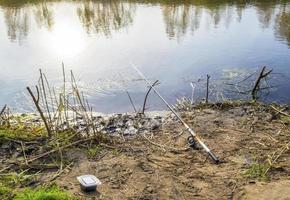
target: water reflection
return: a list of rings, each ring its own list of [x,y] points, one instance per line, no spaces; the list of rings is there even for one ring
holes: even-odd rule
[[[288,7],[284,6],[281,13],[278,14],[276,21],[275,29],[276,33],[277,36],[283,40],[287,41],[289,48],[290,46],[290,7]]]
[[[39,28],[45,28],[49,30],[52,28],[54,22],[54,18],[52,8],[50,4],[45,2],[40,2],[42,3],[35,4],[29,5],[31,4],[25,5],[27,4],[12,4],[12,6],[4,7],[4,12],[3,10],[6,25],[7,27],[7,34],[9,39],[13,42],[17,41],[21,44],[23,40],[27,37],[30,28],[31,22],[31,18],[35,18],[34,19],[37,24]]]
[[[290,32],[289,25],[289,4],[287,0],[281,1],[276,0],[270,1],[251,1],[243,2],[239,1],[235,2],[223,0],[218,1],[145,1],[140,2],[130,0],[130,1],[115,0],[105,1],[95,1],[91,0],[85,1],[76,1],[72,2],[63,0],[73,6],[82,26],[88,34],[95,33],[95,34],[112,35],[112,32],[124,29],[134,23],[136,10],[140,5],[148,3],[161,7],[163,19],[165,26],[165,31],[168,37],[172,39],[182,39],[188,33],[193,33],[200,28],[201,21],[209,27],[212,25],[216,27],[223,25],[227,28],[230,24],[232,20],[236,20],[240,22],[247,8],[252,7],[256,8],[256,17],[259,21],[262,28],[269,28],[274,21],[275,35],[281,39],[287,40],[289,45],[289,36]],[[11,41],[17,41],[21,42],[28,34],[32,17],[40,28],[52,29],[56,19],[53,7],[59,1],[43,1],[39,0],[34,2],[22,0],[23,1],[16,1],[0,0],[0,5],[3,9],[7,30],[7,35]]]
[[[76,13],[80,21],[87,33],[99,33],[107,36],[112,34],[112,31],[116,31],[127,27],[132,24],[137,4],[111,0],[113,1],[86,1],[76,2],[76,4],[71,6],[76,6]],[[21,43],[29,33],[29,27],[33,18],[39,28],[45,28],[50,31],[53,27],[55,19],[53,9],[54,4],[52,2],[38,1],[34,4],[28,3],[25,1],[21,1],[16,5],[13,1],[11,6],[7,1],[0,1],[0,5],[3,9],[5,21],[7,28],[7,35],[12,42],[17,41]]]
[[[29,21],[28,23],[29,18],[29,16],[28,18],[29,13],[26,9],[18,8],[7,8],[4,13],[5,21],[7,28],[7,34],[10,40],[13,41],[19,41],[19,43],[26,37],[29,29]]]
[[[213,25],[216,27],[223,25],[220,23],[224,22],[223,26],[224,25],[227,29],[232,20],[238,20],[236,21],[241,22],[245,9],[251,6],[254,6],[257,12],[257,17],[260,23],[262,28],[269,28],[272,22],[278,21],[280,23],[277,24],[280,28],[277,29],[277,34],[283,37],[290,34],[289,25],[289,18],[287,18],[285,10],[288,6],[288,10],[290,5],[285,2],[271,1],[256,1],[245,3],[239,3],[233,4],[232,2],[224,3],[227,1],[216,1],[206,4],[195,3],[175,4],[167,4],[162,6],[164,20],[166,27],[166,32],[170,38],[181,38],[185,35],[190,31],[192,33],[199,28],[202,18],[206,18],[204,23],[207,23],[207,26]],[[232,17],[236,17],[235,19]]]
[[[36,5],[34,10],[35,20],[40,28],[43,27],[44,27],[50,31],[54,23],[54,19],[53,12],[52,8],[46,3],[43,2],[37,5]]]
[[[119,87],[121,80],[116,78],[114,73],[122,73],[127,79],[131,62],[137,65],[151,79],[157,79],[161,81],[160,92],[173,100],[178,95],[186,95],[191,88],[184,78],[190,81],[208,73],[217,79],[223,69],[245,69],[266,65],[274,68],[275,72],[287,73],[290,62],[290,35],[289,23],[290,17],[290,1],[265,1],[257,0],[253,1],[205,0],[184,1],[172,0],[163,1],[131,0],[50,0],[46,1],[36,0],[0,0],[0,50],[1,71],[0,92],[2,96],[0,104],[23,98],[19,95],[17,99],[17,93],[25,90],[25,86],[33,84],[39,67],[45,69],[49,77],[55,77],[52,84],[58,85],[59,67],[62,61],[79,76],[84,83],[84,87],[91,86],[97,95],[88,90],[92,97],[91,101],[103,111],[127,108],[128,98],[123,89]],[[143,87],[128,79],[128,90],[136,100],[136,104],[143,103]],[[289,89],[289,81],[281,90],[272,96],[274,100],[284,98],[286,102],[290,102],[290,98],[285,94]],[[18,42],[23,45],[11,44],[11,42]]]
[[[163,16],[164,21],[166,28],[166,33],[168,34],[169,38],[175,38],[179,39],[187,33],[188,29],[193,33],[195,30],[199,28],[200,24],[200,19],[202,12],[202,8],[198,6],[199,7],[194,7],[190,5],[186,4],[182,5],[166,5],[162,6]]]
[[[111,35],[113,30],[119,30],[122,28],[127,27],[132,23],[136,8],[135,9],[135,4],[125,3],[121,2],[117,0],[117,1],[111,0],[113,1],[103,1],[99,2],[89,1],[83,1],[82,5],[78,6],[77,11],[79,18],[87,32],[88,33],[100,33],[106,35]]]

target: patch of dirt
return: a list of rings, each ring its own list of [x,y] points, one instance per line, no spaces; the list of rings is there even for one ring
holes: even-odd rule
[[[268,183],[258,183],[254,185],[246,185],[240,193],[238,194],[236,199],[240,199],[253,200],[261,199],[266,200],[289,200],[290,198],[290,189],[289,191],[290,185],[290,181],[288,180],[279,180],[281,181],[277,181]]]
[[[187,141],[188,133],[184,129],[174,118],[170,118],[161,130],[131,138],[116,138],[116,146],[112,148],[104,148],[95,157],[88,157],[85,151],[81,152],[76,161],[69,172],[62,174],[55,182],[71,193],[83,199],[114,199],[143,200],[174,199],[178,200],[189,199],[290,199],[290,182],[288,181],[290,173],[289,151],[285,151],[275,162],[275,166],[268,171],[266,178],[247,178],[242,174],[255,163],[266,162],[267,157],[290,141],[289,125],[281,120],[277,112],[264,106],[245,106],[222,109],[216,107],[191,111],[181,112],[183,119],[190,124],[222,161],[219,165],[214,165],[201,148],[197,150],[188,148]],[[85,174],[92,174],[99,178],[102,184],[95,193],[88,194],[81,192],[76,177]]]

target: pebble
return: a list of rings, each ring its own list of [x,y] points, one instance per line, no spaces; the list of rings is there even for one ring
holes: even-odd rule
[[[142,115],[126,114],[112,114],[114,115],[102,116],[92,116],[93,125],[97,131],[106,134],[129,136],[152,131],[157,130],[161,127],[164,118],[160,116],[152,116],[150,117]],[[83,133],[87,131],[88,127],[85,119],[80,116],[75,117],[77,118],[72,118],[72,117],[68,119],[69,125],[65,122],[57,127],[60,129],[65,130],[72,126],[77,132]],[[23,121],[27,126],[32,125],[41,125],[42,121],[39,116],[31,114],[32,115],[25,115],[26,119],[23,118]],[[18,121],[12,120],[9,123],[18,125]],[[90,131],[93,131],[92,127],[89,127]]]

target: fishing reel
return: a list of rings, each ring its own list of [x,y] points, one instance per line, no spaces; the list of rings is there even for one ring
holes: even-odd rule
[[[194,140],[193,136],[189,136],[187,140],[188,143],[191,148],[196,150],[197,149],[198,149],[197,143],[195,139]]]

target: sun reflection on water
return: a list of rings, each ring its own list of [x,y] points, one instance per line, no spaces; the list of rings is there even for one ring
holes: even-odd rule
[[[64,58],[75,56],[79,54],[85,49],[86,45],[82,30],[79,28],[71,25],[64,20],[65,21],[58,21],[58,22],[54,27],[52,31],[48,36],[48,38],[46,42],[47,47],[48,46],[52,53],[56,55],[57,57]]]

